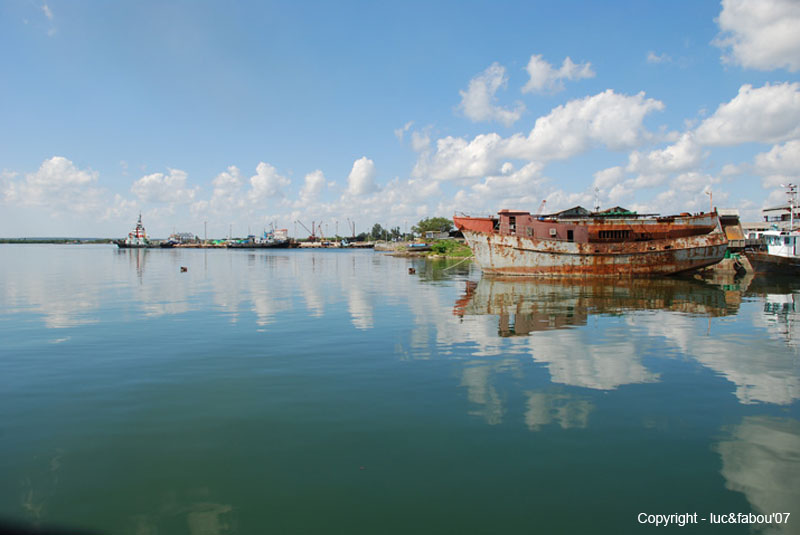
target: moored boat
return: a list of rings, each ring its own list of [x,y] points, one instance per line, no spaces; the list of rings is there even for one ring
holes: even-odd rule
[[[114,243],[120,248],[168,248],[173,246],[173,243],[168,241],[164,242],[156,241],[149,239],[143,226],[141,214],[139,214],[139,218],[135,227],[124,240],[116,240]]]
[[[762,231],[761,236],[762,246],[758,249],[747,250],[745,254],[753,268],[755,273],[763,273],[793,275],[800,275],[800,232],[793,230],[777,230]]]
[[[501,210],[496,217],[454,216],[455,227],[461,230],[481,269],[488,274],[531,276],[642,276],[670,275],[700,268],[720,262],[727,248],[727,239],[721,228],[717,212],[659,217],[655,214],[638,214],[617,207],[603,212],[590,212],[580,206],[569,210],[544,216],[535,216],[526,211]]]
[[[756,233],[761,244],[757,248],[746,250],[745,254],[753,268],[755,273],[763,273],[793,275],[800,275],[800,232],[794,228],[797,186],[793,184],[786,185],[789,205],[765,209],[764,212],[780,212],[781,216],[771,221],[774,228]],[[781,224],[785,226],[788,222],[788,227],[779,228]]]

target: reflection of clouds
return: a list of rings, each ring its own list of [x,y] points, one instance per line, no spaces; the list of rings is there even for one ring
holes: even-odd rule
[[[477,411],[471,411],[470,414],[480,416],[484,418],[488,424],[492,425],[501,424],[504,411],[500,397],[495,389],[490,383],[490,379],[494,371],[489,365],[470,365],[463,367],[461,385],[467,387],[468,397],[469,401],[482,407]]]
[[[800,397],[800,381],[796,369],[796,356],[777,344],[777,336],[763,337],[764,332],[777,332],[776,326],[788,332],[779,339],[792,338],[795,296],[767,294],[765,305],[740,300],[733,291],[724,292],[717,287],[679,280],[651,281],[579,281],[573,284],[557,280],[520,279],[514,280],[483,278],[477,283],[467,283],[464,295],[456,303],[456,314],[464,314],[466,319],[492,318],[501,335],[525,340],[534,361],[545,364],[550,372],[552,382],[595,389],[610,390],[626,384],[657,382],[661,376],[648,370],[641,361],[641,354],[651,352],[653,340],[664,349],[663,354],[677,352],[691,357],[736,384],[736,397],[743,403],[763,402],[788,404]],[[503,352],[509,346],[499,345],[496,351]],[[617,321],[608,313],[621,316]]]
[[[200,498],[208,498],[209,490],[205,488],[192,490],[184,499],[186,503],[181,500],[175,492],[167,493],[163,498],[163,502],[158,511],[151,513],[134,515],[130,520],[131,527],[130,531],[136,535],[155,535],[162,532],[162,528],[169,526],[174,526],[174,519],[184,517],[188,531],[192,535],[222,535],[234,533],[235,529],[230,520],[234,508],[230,505],[211,502]]]
[[[602,339],[598,339],[599,331],[582,330],[560,330],[540,332],[529,338],[532,357],[536,361],[547,365],[552,382],[594,389],[611,390],[627,384],[658,382],[659,375],[644,368],[629,329],[616,327],[607,329],[602,332]]]
[[[585,428],[588,424],[589,415],[594,408],[593,404],[586,400],[577,399],[565,393],[537,392],[529,391],[525,393],[528,398],[527,407],[525,414],[525,423],[531,431],[538,431],[544,426],[556,422],[562,429],[577,428]]]
[[[80,251],[65,251],[69,246],[60,246],[60,251],[51,251],[46,246],[3,246],[0,250],[0,296],[3,302],[2,313],[12,314],[33,312],[42,316],[42,320],[47,328],[60,329],[96,323],[100,320],[94,315],[103,301],[102,288],[107,274],[83,269],[81,265],[69,261]],[[50,257],[52,253],[62,255],[68,262],[53,262]],[[96,253],[98,248],[90,248],[89,253]]]
[[[720,326],[707,327],[707,320],[681,315],[659,313],[652,316],[636,318],[636,322],[650,337],[662,337],[686,355],[695,359],[705,366],[715,371],[736,385],[736,396],[742,404],[763,402],[786,405],[800,398],[800,379],[797,374],[796,356],[782,347],[780,343],[751,334],[745,336],[739,333],[736,324],[741,323],[743,332],[755,327],[761,332],[762,313],[757,306],[741,307],[736,317],[723,320],[732,324],[726,327],[733,332],[716,334]]]
[[[758,416],[744,418],[741,424],[734,428],[730,439],[721,442],[717,448],[722,460],[722,473],[728,489],[743,493],[755,511],[760,514],[795,512],[800,500],[800,423],[794,419]],[[800,533],[800,522],[790,518],[790,523],[770,526],[764,533]]]
[[[365,290],[357,282],[344,288],[347,292],[348,309],[351,316],[353,325],[357,328],[363,330],[369,329],[373,327],[373,309],[367,294]]]

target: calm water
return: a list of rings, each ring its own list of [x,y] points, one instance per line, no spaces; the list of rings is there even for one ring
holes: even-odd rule
[[[638,513],[665,514],[793,513],[787,525],[761,525],[755,532],[800,534],[800,283],[756,279],[731,288],[678,280],[592,283],[483,280],[476,267],[392,258],[370,251],[226,251],[174,250],[120,251],[108,246],[7,246],[0,247],[0,519],[10,522],[128,534],[392,533],[751,533],[751,526],[701,524],[682,528],[638,524]]]

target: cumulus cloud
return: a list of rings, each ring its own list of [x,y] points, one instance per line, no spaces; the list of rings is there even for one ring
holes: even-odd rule
[[[647,113],[664,108],[660,101],[646,98],[643,92],[632,96],[618,94],[609,89],[599,94],[571,101],[552,110],[549,115],[538,118],[528,136],[516,134],[506,139],[495,133],[479,135],[471,141],[450,136],[437,140],[435,154],[422,154],[414,169],[414,177],[426,176],[436,180],[450,180],[480,177],[497,172],[501,164],[510,159],[518,159],[543,162],[569,158],[597,146],[604,146],[615,151],[632,147],[651,137],[642,124]]]
[[[768,70],[783,68],[795,73],[800,67],[800,4],[795,0],[723,0],[722,5],[723,9],[717,20],[721,32],[712,43],[723,50],[723,62],[760,70]]]
[[[366,157],[362,157],[354,162],[352,169],[347,180],[348,184],[347,193],[354,196],[361,196],[376,191],[377,187],[374,181],[376,173],[374,162]]]
[[[523,94],[536,91],[546,91],[557,92],[564,89],[564,80],[577,80],[585,78],[593,78],[595,74],[591,67],[591,63],[576,64],[568,57],[565,58],[560,68],[556,69],[540,55],[532,55],[526,68],[530,78],[526,84],[522,89]]]
[[[187,172],[177,169],[169,169],[169,174],[157,173],[146,175],[142,177],[133,183],[131,190],[142,202],[171,203],[184,204],[191,203],[194,199],[197,192],[197,187],[190,188],[186,186]]]
[[[102,191],[93,186],[99,177],[96,171],[79,169],[68,159],[58,155],[44,161],[36,172],[26,174],[23,179],[18,178],[20,174],[4,171],[0,184],[3,188],[2,197],[5,201],[24,206],[44,206],[58,211],[63,210],[82,212],[96,210],[101,204]]]
[[[676,142],[663,148],[646,152],[634,151],[629,154],[627,165],[608,168],[595,173],[593,186],[604,192],[604,196],[614,205],[631,201],[639,190],[666,185],[667,189],[661,192],[655,206],[648,206],[647,211],[684,210],[679,204],[687,202],[693,194],[710,184],[719,182],[718,178],[699,172],[708,155],[696,141],[692,132],[686,132],[680,136]]]
[[[251,200],[256,201],[268,198],[283,197],[284,195],[282,188],[289,186],[291,182],[288,178],[279,174],[274,166],[261,161],[256,168],[256,174],[250,178],[251,189],[248,195]]]
[[[654,150],[646,154],[635,151],[630,154],[626,171],[639,174],[637,181],[642,185],[654,185],[661,182],[666,176],[672,173],[689,171],[698,166],[703,159],[704,155],[701,147],[695,141],[692,133],[684,133],[677,142],[662,149]]]
[[[794,140],[781,145],[774,146],[770,151],[762,153],[756,155],[754,161],[754,170],[758,175],[762,176],[762,185],[766,188],[778,187],[782,184],[797,180],[797,173],[800,168],[800,140]]]
[[[697,141],[705,145],[728,146],[749,142],[776,143],[800,137],[800,83],[767,84],[760,88],[754,88],[748,84],[741,86],[737,95],[730,102],[721,104],[713,115],[702,122],[696,131]]]
[[[504,206],[521,202],[521,197],[525,194],[540,193],[540,189],[545,180],[541,173],[544,165],[537,162],[530,162],[515,172],[508,162],[501,167],[501,174],[484,177],[482,182],[472,185],[469,191],[462,191],[458,197],[459,203],[465,210],[486,210],[497,204],[497,200]]]
[[[300,200],[303,202],[307,202],[316,199],[322,191],[326,184],[325,176],[321,170],[315,170],[305,176],[304,184],[300,192]]]
[[[470,81],[467,91],[459,91],[462,98],[460,108],[466,117],[474,121],[497,121],[509,127],[520,118],[525,108],[523,104],[517,103],[513,109],[503,108],[497,105],[495,94],[500,87],[506,88],[507,78],[505,72],[505,68],[497,63],[493,63],[490,67]]]

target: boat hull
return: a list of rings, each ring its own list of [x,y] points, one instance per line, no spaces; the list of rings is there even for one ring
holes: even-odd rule
[[[771,254],[759,251],[747,251],[745,254],[752,266],[755,273],[761,273],[791,275],[800,275],[800,258],[785,257]]]
[[[118,240],[114,242],[118,248],[125,249],[141,249],[164,248],[172,248],[173,244],[168,242],[160,243],[137,244],[133,243],[126,243],[125,240]]]
[[[668,275],[694,270],[717,263],[723,258],[727,247],[727,241],[723,233],[718,231],[690,237],[656,240],[610,243],[582,243],[504,235],[463,229],[464,235],[474,254],[476,261],[485,273],[512,276],[633,276],[640,277]]]
[[[290,248],[290,243],[287,239],[286,241],[278,241],[270,243],[232,243],[226,244],[226,248],[253,249],[260,249],[283,248]]]

